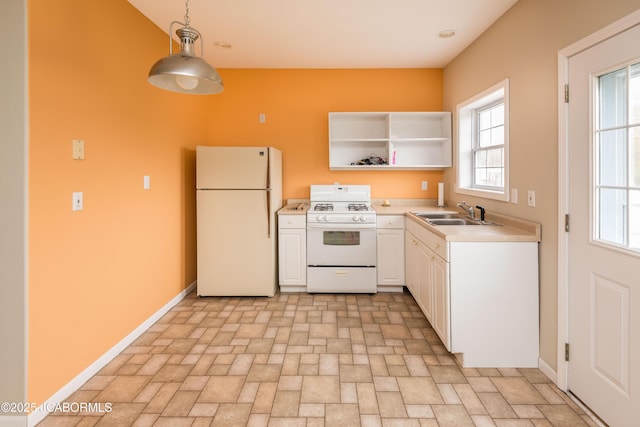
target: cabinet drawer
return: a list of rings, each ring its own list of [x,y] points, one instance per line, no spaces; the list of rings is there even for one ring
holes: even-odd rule
[[[410,232],[426,245],[424,246],[430,247],[432,246],[431,242],[435,236],[423,226],[418,224],[412,220],[406,220],[406,230]]]
[[[433,234],[431,237],[430,248],[439,256],[446,261],[449,261],[448,250],[448,245],[446,241],[442,238]]]
[[[388,229],[403,229],[405,224],[404,217],[403,215],[377,215],[377,228]]]
[[[406,229],[414,235],[427,247],[439,256],[446,261],[449,261],[449,255],[448,245],[445,239],[433,233],[423,226],[418,224],[412,220],[408,220],[406,223]]]
[[[279,223],[279,228],[306,228],[306,215],[279,215],[278,219]]]

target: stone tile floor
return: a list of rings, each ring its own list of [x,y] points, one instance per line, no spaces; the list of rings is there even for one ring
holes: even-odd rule
[[[327,294],[278,294],[273,298],[200,298],[191,293],[70,397],[69,402],[110,402],[113,406],[112,412],[71,414],[55,413],[45,418],[38,426],[341,426],[495,426],[499,427],[552,426],[596,426],[589,417],[537,369],[463,369],[445,349],[410,294],[341,295]]]

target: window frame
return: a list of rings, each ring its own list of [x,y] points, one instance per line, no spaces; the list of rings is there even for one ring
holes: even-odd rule
[[[632,123],[630,115],[632,105],[631,94],[632,89],[631,85],[633,76],[632,71],[633,67],[640,67],[640,58],[635,58],[623,64],[619,64],[592,77],[590,101],[591,117],[591,139],[590,154],[592,171],[589,196],[591,229],[590,242],[609,249],[619,250],[637,257],[640,252],[640,247],[634,245],[637,240],[637,224],[631,222],[636,216],[632,214],[633,207],[631,194],[637,192],[639,188],[632,181],[631,172],[637,170],[631,167],[631,138],[640,128],[638,121]],[[608,172],[603,170],[603,166],[607,166],[602,159],[605,149],[611,142],[606,140],[606,135],[611,132],[624,132],[624,144],[621,148],[624,152],[623,157],[616,160],[624,160],[624,166],[616,165],[615,169],[624,167],[623,182],[610,182],[610,177],[603,178]],[[623,216],[614,218],[615,227],[621,224],[622,229],[617,229],[614,233],[622,233],[622,242],[606,237],[611,231],[603,231],[605,223],[610,227],[611,223],[610,218],[604,222],[602,218],[611,212],[603,213],[602,206],[604,197],[603,191],[611,190],[624,192],[624,201],[621,206],[624,210]],[[604,108],[603,101],[603,84],[601,78],[609,74],[619,72],[624,70],[624,93],[615,92],[614,95],[623,100],[624,104],[624,113],[620,116],[617,108],[621,106],[618,101]],[[624,117],[624,123],[602,123],[607,121],[601,114],[606,111],[616,110],[616,117]],[[619,90],[620,86],[613,89]],[[612,95],[610,91],[606,95]]]
[[[456,192],[479,197],[509,202],[509,79],[505,79],[485,90],[458,104],[456,117],[457,121],[457,173]],[[475,181],[474,151],[478,127],[477,120],[478,112],[498,104],[504,103],[504,128],[503,161],[504,174],[503,187],[476,186]]]

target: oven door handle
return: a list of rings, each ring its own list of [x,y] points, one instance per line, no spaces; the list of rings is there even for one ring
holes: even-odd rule
[[[376,229],[376,223],[366,224],[333,223],[318,223],[308,222],[306,227],[309,229],[339,230],[342,231],[353,231],[368,230]]]

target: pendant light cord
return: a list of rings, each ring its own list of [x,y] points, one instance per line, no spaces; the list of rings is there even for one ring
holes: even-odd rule
[[[184,16],[185,22],[185,27],[189,28],[189,21],[190,23],[189,16],[189,0],[186,0],[185,5],[185,18]]]

